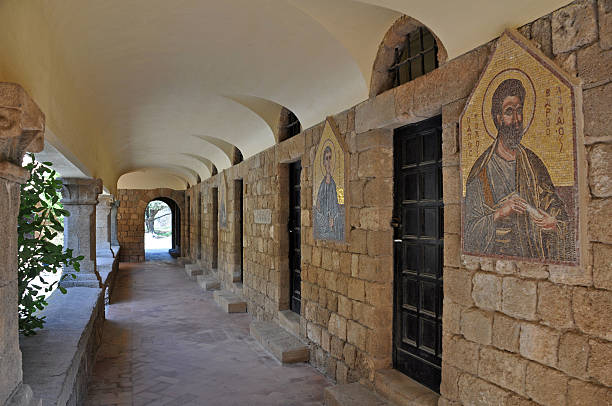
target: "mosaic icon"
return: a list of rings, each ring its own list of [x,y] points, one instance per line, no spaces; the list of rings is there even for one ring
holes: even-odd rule
[[[313,218],[314,240],[346,241],[346,207],[345,203],[346,189],[346,153],[337,135],[337,130],[332,119],[328,118],[325,125],[321,139],[318,145],[313,166]]]
[[[462,241],[465,254],[551,263],[577,264],[579,260],[578,239],[578,195],[576,149],[576,87],[568,76],[528,44],[515,32],[508,31],[499,39],[496,49],[460,117],[462,191]]]

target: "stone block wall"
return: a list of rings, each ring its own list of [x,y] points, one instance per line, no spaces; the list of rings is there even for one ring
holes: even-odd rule
[[[120,256],[120,261],[125,262],[139,262],[144,261],[144,211],[149,202],[160,197],[164,197],[169,198],[176,202],[181,211],[181,234],[184,233],[185,211],[185,192],[162,188],[162,189],[143,190],[139,189],[118,189],[116,198],[119,203],[117,214],[117,235],[119,243],[121,247]],[[186,239],[183,234],[181,240],[181,246],[182,255],[186,255],[184,250]]]
[[[191,212],[191,242],[198,216],[202,216],[202,262],[213,268],[213,252],[218,252],[217,270],[224,289],[242,292],[248,303],[249,312],[258,319],[275,320],[289,305],[288,235],[288,163],[298,160],[302,162],[302,292],[301,337],[312,344],[311,362],[339,383],[373,379],[375,370],[392,367],[393,269],[391,217],[393,201],[393,129],[442,114],[443,130],[444,256],[443,361],[440,405],[595,405],[612,403],[612,335],[612,264],[612,199],[611,172],[612,139],[607,123],[612,103],[612,6],[609,1],[576,1],[519,29],[562,68],[583,80],[584,145],[585,157],[578,165],[588,169],[588,179],[583,179],[588,221],[584,267],[553,266],[462,256],[458,118],[486,63],[494,41],[445,63],[430,73],[333,116],[348,149],[350,164],[347,196],[349,231],[346,244],[314,241],[312,230],[312,160],[325,123],[320,123],[218,174],[185,192],[190,196],[201,191],[203,200],[201,213]],[[233,274],[239,264],[234,179],[244,179],[244,284],[233,283]],[[219,206],[221,181],[226,177],[228,229],[217,229],[218,237],[214,239],[213,187],[219,191],[216,202]],[[255,224],[254,212],[260,209],[271,209],[272,224]]]

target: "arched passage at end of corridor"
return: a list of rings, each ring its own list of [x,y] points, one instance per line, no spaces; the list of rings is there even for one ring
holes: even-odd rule
[[[168,258],[168,254],[174,257],[180,256],[180,209],[177,203],[172,199],[165,197],[157,197],[149,202],[146,206],[144,212],[144,236],[145,260]]]

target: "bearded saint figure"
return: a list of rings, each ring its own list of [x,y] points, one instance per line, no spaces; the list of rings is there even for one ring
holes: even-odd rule
[[[523,123],[523,107],[526,91],[519,79],[507,79],[500,84],[493,94],[491,112],[498,134],[494,143],[477,159],[468,176],[466,187],[464,230],[464,248],[466,252],[489,254],[553,261],[573,261],[575,254],[571,244],[571,226],[564,203],[558,195],[545,165],[535,153],[520,143],[524,134]]]
[[[326,172],[319,187],[315,209],[314,236],[318,239],[344,241],[344,214],[338,202],[336,185],[332,175],[332,151],[329,145],[324,149],[323,156],[323,166]]]

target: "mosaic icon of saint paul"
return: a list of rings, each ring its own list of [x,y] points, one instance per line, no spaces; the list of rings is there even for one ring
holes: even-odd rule
[[[324,174],[319,187],[314,212],[314,235],[316,239],[343,241],[345,230],[345,218],[343,206],[339,205],[336,184],[333,175],[333,161],[334,155],[331,146],[328,145],[324,148],[322,156],[322,165]]]
[[[497,131],[497,136],[493,144],[482,153],[471,168],[466,184],[464,220],[464,248],[466,252],[554,261],[566,261],[571,259],[573,249],[568,246],[573,239],[573,228],[564,203],[560,197],[543,162],[533,151],[521,144],[525,130],[523,124],[523,107],[525,99],[525,89],[521,80],[512,78],[500,83],[493,94],[490,112]]]

